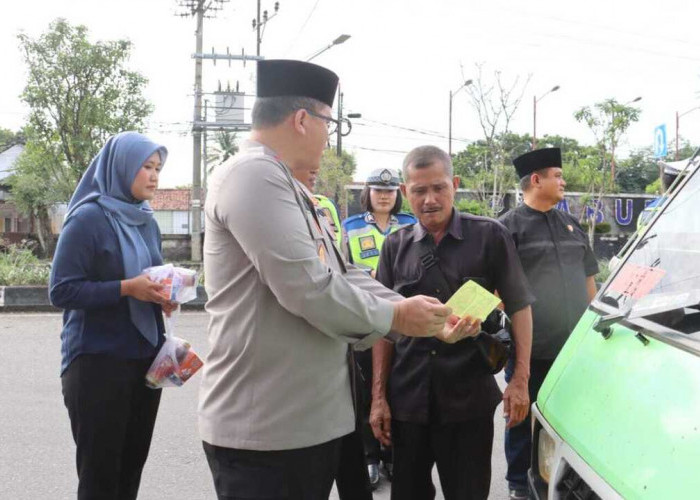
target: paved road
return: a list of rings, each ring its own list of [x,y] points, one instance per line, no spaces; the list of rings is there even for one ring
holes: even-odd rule
[[[0,498],[18,500],[54,499],[58,500],[74,498],[77,484],[74,466],[74,447],[70,433],[69,422],[62,400],[58,374],[60,365],[60,314],[9,314],[0,314],[0,365],[3,370],[0,382]],[[211,478],[201,447],[196,428],[196,409],[199,374],[182,387],[164,391],[149,458],[145,468],[139,498],[145,500],[158,500],[166,498],[186,498],[190,500],[206,500],[215,499]],[[502,441],[503,426],[500,407],[496,415],[496,436],[494,445],[491,499],[507,499]],[[206,329],[206,315],[202,313],[186,313],[181,316],[176,333],[189,340],[197,352],[203,354],[207,351]],[[375,499],[389,499],[389,484],[384,482],[375,493]],[[335,492],[331,498],[337,499]]]

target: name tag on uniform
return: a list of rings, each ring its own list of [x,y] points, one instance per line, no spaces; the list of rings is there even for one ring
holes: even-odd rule
[[[377,247],[375,239],[373,235],[366,236],[360,237],[359,241],[361,253],[361,258],[365,258],[377,256],[379,255],[379,251]]]

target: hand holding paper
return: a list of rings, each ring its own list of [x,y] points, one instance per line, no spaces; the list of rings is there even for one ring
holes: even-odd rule
[[[468,315],[483,322],[502,300],[475,282],[471,280],[461,286],[457,292],[449,299],[446,305],[449,306],[454,314],[462,318]]]
[[[481,322],[478,318],[473,318],[468,315],[462,318],[452,314],[448,319],[442,331],[436,335],[436,338],[448,344],[453,344],[465,338],[477,336],[481,329]]]

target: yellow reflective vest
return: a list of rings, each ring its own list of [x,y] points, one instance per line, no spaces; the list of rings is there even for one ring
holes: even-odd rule
[[[360,267],[370,270],[376,270],[378,263],[381,248],[386,237],[403,226],[416,223],[415,217],[409,214],[401,213],[391,216],[389,226],[386,232],[382,232],[376,224],[373,214],[368,212],[347,218],[343,222],[343,230],[346,243],[345,247],[346,253],[350,262]]]
[[[318,207],[324,217],[332,224],[335,237],[335,243],[338,248],[340,248],[341,240],[341,226],[337,208],[334,202],[326,196],[318,194],[314,194],[314,197],[319,201]]]

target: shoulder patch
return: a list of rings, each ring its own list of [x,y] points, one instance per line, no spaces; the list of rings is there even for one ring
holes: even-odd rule
[[[418,221],[417,220],[414,215],[403,213],[397,213],[396,216],[398,220],[399,224],[405,225],[408,224],[414,224]]]
[[[364,221],[364,214],[357,214],[347,218],[342,221],[343,228],[350,229],[354,229],[362,227],[366,225]]]

